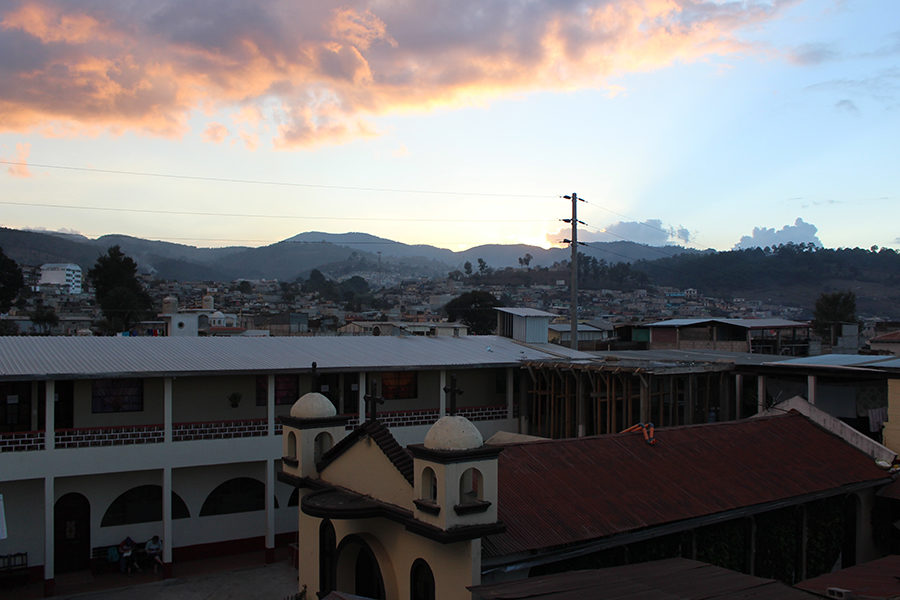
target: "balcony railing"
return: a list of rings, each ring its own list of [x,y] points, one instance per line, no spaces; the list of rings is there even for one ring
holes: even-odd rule
[[[14,452],[43,450],[45,442],[44,437],[44,431],[27,431],[25,432],[8,432],[0,433],[0,452]]]
[[[173,424],[173,430],[172,435],[173,441],[210,440],[266,436],[268,431],[268,424],[266,419],[245,419],[243,420],[227,420],[208,422],[189,422]],[[275,427],[275,435],[281,435],[281,425],[276,422]]]
[[[61,429],[56,430],[55,448],[72,448],[162,443],[164,438],[163,426],[158,424],[150,425],[120,426]]]

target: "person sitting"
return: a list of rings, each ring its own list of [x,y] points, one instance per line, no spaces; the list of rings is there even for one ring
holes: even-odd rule
[[[134,554],[135,544],[133,540],[129,536],[121,541],[118,547],[119,558],[119,568],[122,573],[126,573],[130,575],[134,569],[140,570],[140,567],[136,563]]]
[[[144,547],[146,555],[153,563],[154,573],[158,573],[158,568],[165,566],[161,558],[162,550],[161,539],[155,534],[151,539],[146,542]]]

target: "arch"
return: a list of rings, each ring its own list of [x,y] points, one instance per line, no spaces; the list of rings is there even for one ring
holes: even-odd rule
[[[331,592],[336,590],[337,568],[336,536],[334,528],[330,520],[326,519],[321,522],[319,529],[319,598],[323,597]]]
[[[337,549],[336,572],[336,578],[335,582],[337,590],[351,593],[379,600],[386,600],[384,578],[378,561],[371,547],[362,536],[354,534],[348,536],[342,540]]]
[[[89,568],[91,546],[90,513],[90,503],[84,495],[74,492],[70,492],[59,498],[54,505],[54,558],[55,572],[62,573]]]
[[[467,504],[479,502],[483,500],[483,478],[481,472],[477,469],[473,467],[464,471],[459,480],[459,504]]]
[[[287,458],[294,460],[297,460],[297,435],[292,431],[288,433],[287,442]]]
[[[333,445],[333,438],[330,433],[322,431],[316,436],[314,442],[314,461],[317,465],[321,458]]]
[[[148,522],[162,521],[162,486],[149,484],[132,488],[118,496],[107,508],[101,521],[101,527],[105,527]],[[190,518],[188,507],[183,499],[173,491],[171,495],[172,505],[172,519]]]
[[[423,558],[418,558],[413,563],[410,572],[410,600],[435,600],[435,582],[433,573],[427,562]]]
[[[422,470],[421,479],[421,486],[420,495],[421,499],[433,502],[437,502],[437,478],[433,469],[427,466]]]
[[[247,477],[240,477],[226,481],[215,488],[208,496],[201,507],[200,517],[207,516],[265,510],[265,484],[255,479]],[[276,497],[274,503],[275,508],[280,507]]]

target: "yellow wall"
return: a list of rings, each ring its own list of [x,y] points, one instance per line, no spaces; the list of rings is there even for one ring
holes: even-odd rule
[[[373,440],[367,438],[356,443],[336,460],[325,468],[319,477],[329,483],[355,491],[404,508],[410,508],[412,497],[411,486],[384,454]]]
[[[883,432],[883,443],[894,452],[900,454],[900,379],[888,379],[888,420],[885,424]]]

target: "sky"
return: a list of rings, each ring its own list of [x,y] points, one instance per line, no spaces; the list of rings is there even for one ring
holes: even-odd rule
[[[263,1],[0,0],[0,223],[5,227],[75,232],[92,238],[112,233],[200,246],[264,246],[306,231],[364,232],[398,241],[460,250],[486,243],[522,243],[547,247],[570,235],[571,202],[562,196],[578,194],[579,241],[633,241],[721,249],[806,241],[829,247],[900,247],[900,3],[895,0],[431,0]]]

